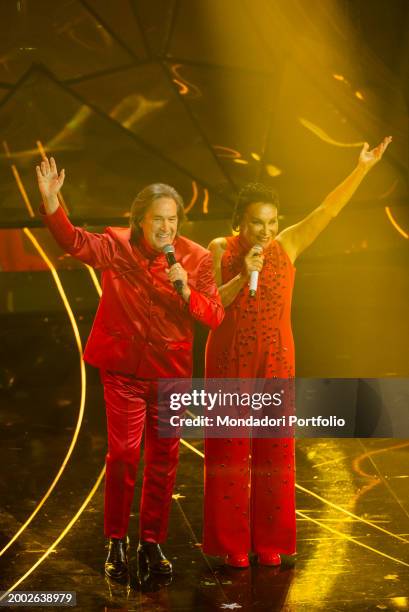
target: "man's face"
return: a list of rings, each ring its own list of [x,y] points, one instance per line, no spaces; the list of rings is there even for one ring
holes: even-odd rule
[[[274,239],[278,232],[278,214],[277,207],[270,203],[256,202],[247,206],[240,225],[240,233],[246,240],[251,247],[259,243],[264,249]]]
[[[152,202],[148,208],[139,224],[143,232],[144,237],[147,242],[154,250],[161,251],[165,245],[172,243],[175,238],[178,224],[177,207],[175,200],[168,197],[159,197]]]

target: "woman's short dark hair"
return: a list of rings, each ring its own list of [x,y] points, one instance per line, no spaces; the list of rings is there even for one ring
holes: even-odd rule
[[[132,205],[130,215],[131,238],[132,242],[137,241],[142,232],[142,230],[139,224],[142,220],[147,210],[154,200],[163,197],[171,198],[176,202],[178,223],[177,228],[177,233],[179,233],[180,228],[185,220],[184,205],[181,195],[172,187],[166,184],[160,183],[155,183],[147,186],[138,193]]]
[[[260,183],[248,183],[239,192],[232,218],[232,224],[233,230],[238,230],[246,210],[249,205],[256,202],[261,202],[274,205],[278,210],[279,202],[278,193],[274,189]]]

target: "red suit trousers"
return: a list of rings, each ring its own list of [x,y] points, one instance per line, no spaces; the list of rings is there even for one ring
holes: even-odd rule
[[[251,550],[257,553],[274,552],[291,555],[296,552],[294,438],[225,439],[207,438],[205,442],[205,483],[203,549],[206,554],[219,555],[245,553]]]
[[[158,425],[157,380],[141,380],[129,375],[105,371],[101,371],[106,409],[108,437],[108,451],[106,459],[104,531],[107,538],[123,538],[127,533],[137,471],[139,461],[142,436],[145,427],[144,450],[144,468],[140,510],[140,528],[139,535],[141,540],[160,543],[166,539],[169,515],[178,460],[179,439],[159,438]]]

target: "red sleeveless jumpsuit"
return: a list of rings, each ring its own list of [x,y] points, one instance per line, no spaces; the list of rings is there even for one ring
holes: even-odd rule
[[[271,552],[294,554],[296,545],[295,512],[295,467],[294,438],[225,439],[205,438],[205,487],[203,549],[207,554],[218,555],[245,553],[253,549],[256,553]],[[248,286],[243,288],[232,303],[226,308],[224,321],[217,329],[210,332],[206,349],[206,376],[210,378],[292,378],[294,374],[294,346],[291,327],[291,301],[295,270],[288,256],[278,241],[273,241],[264,251],[264,265],[259,277],[258,290],[255,297],[250,297]],[[227,247],[221,261],[222,283],[226,283],[241,271],[245,256],[250,248],[240,236],[227,237]]]

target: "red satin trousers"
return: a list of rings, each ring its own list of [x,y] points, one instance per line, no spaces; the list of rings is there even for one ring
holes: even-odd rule
[[[248,439],[215,439],[207,438],[205,442],[205,486],[204,509],[203,549],[207,554],[216,555],[246,553],[251,550],[257,553],[274,552],[291,555],[296,551],[295,484],[294,439]]]
[[[179,439],[159,438],[158,430],[157,380],[141,380],[131,376],[107,371],[101,371],[106,408],[108,437],[108,451],[106,459],[104,530],[107,538],[123,538],[127,533],[141,446],[142,435],[145,427],[144,450],[144,468],[140,510],[140,540],[160,543],[166,539],[169,514],[177,468],[178,458]]]

